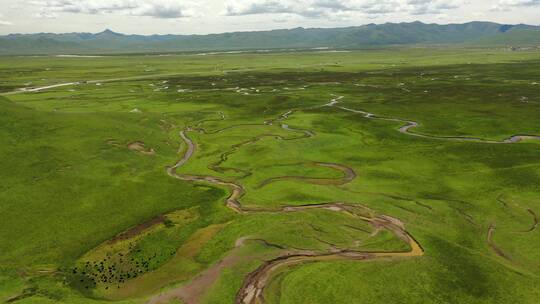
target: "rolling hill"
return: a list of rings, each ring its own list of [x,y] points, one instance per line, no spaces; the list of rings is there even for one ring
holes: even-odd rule
[[[126,35],[107,30],[96,34],[86,33],[77,33],[55,34],[49,33],[27,34],[12,34],[0,37],[0,55],[71,54],[153,53],[230,50],[310,48],[365,48],[404,45],[462,44],[469,45],[507,45],[528,46],[540,44],[540,26],[523,25],[507,25],[489,22],[476,22],[442,25],[413,22],[411,23],[400,23],[370,24],[361,26],[341,28],[301,28],[254,32],[240,32],[204,35]]]

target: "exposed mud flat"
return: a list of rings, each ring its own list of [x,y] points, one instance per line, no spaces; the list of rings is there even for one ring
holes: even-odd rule
[[[241,238],[236,241],[234,249],[224,258],[214,265],[204,271],[188,283],[179,288],[176,288],[162,293],[154,297],[146,303],[151,304],[168,303],[173,300],[178,298],[182,299],[185,304],[198,304],[208,287],[213,285],[219,277],[223,269],[230,267],[238,263],[242,260],[242,257],[237,254],[238,249],[244,246],[247,238]]]

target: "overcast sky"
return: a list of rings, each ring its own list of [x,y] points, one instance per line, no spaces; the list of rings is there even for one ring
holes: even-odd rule
[[[300,27],[338,27],[372,23],[421,21],[431,23],[459,23],[476,20],[491,21],[502,23],[517,23],[540,24],[540,0],[292,0],[122,0],[0,0],[0,34],[47,32],[98,32],[108,28],[121,33],[155,34],[198,34]]]

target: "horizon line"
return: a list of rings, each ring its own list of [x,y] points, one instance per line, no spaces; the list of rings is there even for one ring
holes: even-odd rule
[[[430,22],[425,22],[418,20],[407,22],[406,21],[400,22],[369,23],[348,26],[320,27],[307,27],[299,26],[287,28],[279,28],[264,30],[247,30],[229,31],[200,34],[162,34],[158,33],[150,34],[145,34],[129,33],[112,30],[110,26],[101,31],[97,32],[71,31],[72,32],[27,32],[29,33],[16,32],[0,35],[2,37],[13,35],[28,35],[51,34],[57,35],[68,34],[90,34],[95,35],[108,32],[126,36],[204,36],[225,34],[232,33],[255,33],[260,32],[283,31],[299,29],[309,30],[316,29],[340,29],[360,27],[375,25],[378,26],[388,24],[407,24],[420,23],[426,25],[436,25],[440,26],[457,25],[461,25],[473,23],[490,23],[502,25],[509,25],[516,26],[520,25],[535,26],[540,26],[540,24],[516,23],[502,23],[494,21],[484,20],[476,20],[459,23],[459,22],[444,23]]]

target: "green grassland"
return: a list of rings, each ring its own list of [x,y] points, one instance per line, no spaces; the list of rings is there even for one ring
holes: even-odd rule
[[[157,294],[195,282],[198,275],[232,257],[199,299],[203,303],[233,303],[246,277],[264,262],[276,258],[286,250],[326,252],[339,248],[369,252],[405,252],[411,248],[393,234],[345,214],[320,209],[275,213],[279,208],[339,202],[364,206],[371,213],[400,219],[425,251],[422,257],[308,262],[284,267],[273,276],[264,293],[267,303],[535,303],[540,296],[540,229],[536,229],[540,207],[540,140],[527,140],[511,144],[488,143],[481,140],[501,141],[515,135],[540,135],[540,52],[534,51],[510,52],[492,49],[433,49],[413,48],[343,52],[149,56],[119,56],[87,58],[29,57],[0,57],[0,209],[0,303],[144,303]],[[242,205],[262,212],[238,214],[224,205],[230,188],[209,183],[180,180],[168,176],[166,168],[174,165],[189,149],[179,134],[184,129],[197,147],[194,156],[177,170],[179,174],[209,176],[244,186]],[[409,132],[433,136],[428,139],[398,132],[403,120],[420,123]],[[58,84],[66,82],[83,82],[40,91],[12,93],[18,89]],[[345,183],[343,171],[316,163],[338,164],[354,170],[356,177]],[[371,112],[380,117],[402,120],[371,119],[350,110]],[[475,142],[445,139],[441,137],[471,137],[483,139]]]

